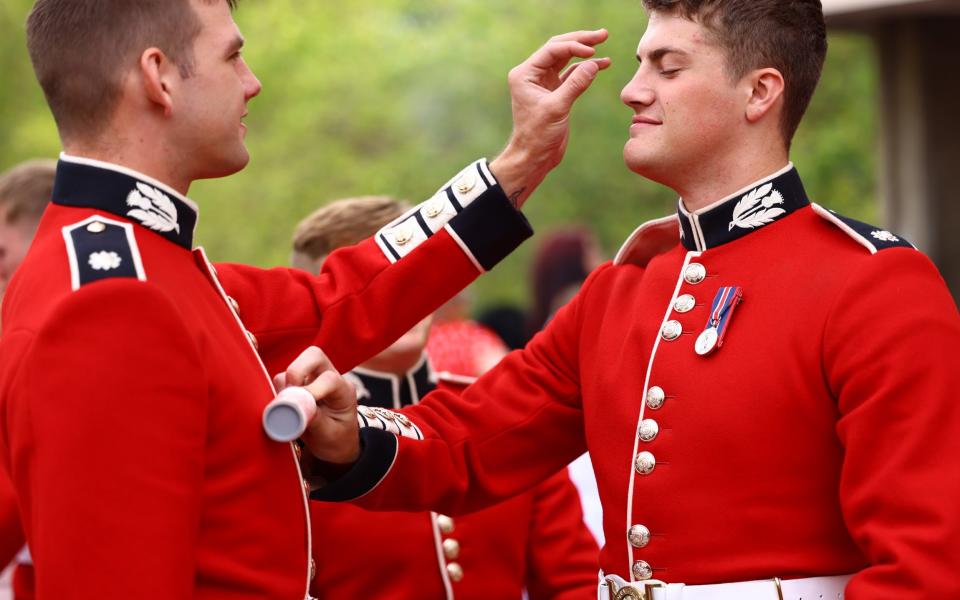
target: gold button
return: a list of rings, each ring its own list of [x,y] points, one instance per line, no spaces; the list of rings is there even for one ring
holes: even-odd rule
[[[310,578],[311,580],[315,579],[317,570],[316,568],[316,564],[315,560],[311,558],[310,563]]]
[[[411,224],[407,223],[400,224],[394,230],[393,235],[395,242],[399,245],[404,245],[411,241],[413,237],[413,229]]]
[[[460,550],[460,543],[455,539],[449,538],[444,540],[442,544],[444,555],[448,560],[452,560],[458,558]]]
[[[677,320],[670,320],[665,323],[662,328],[661,333],[662,338],[667,341],[673,341],[680,337],[682,333],[682,326]]]
[[[424,212],[428,218],[434,218],[441,214],[445,205],[445,201],[439,197],[428,202],[425,207]]]
[[[633,577],[637,580],[644,581],[652,578],[653,570],[651,566],[646,562],[642,560],[636,560],[632,566],[632,571]]]
[[[106,226],[103,222],[97,221],[93,221],[87,225],[86,230],[91,233],[101,233],[106,230]]]
[[[392,421],[396,420],[395,413],[389,410],[378,407],[374,407],[373,409],[377,414],[383,418],[388,421]]]
[[[657,422],[652,419],[643,419],[640,424],[639,431],[639,439],[644,442],[649,442],[656,438],[659,432],[659,427]]]
[[[631,545],[636,548],[642,548],[648,545],[650,538],[650,531],[646,526],[639,524],[632,526],[628,531],[628,539]]]
[[[302,452],[303,452],[301,447],[299,443],[293,442],[292,444],[294,449],[295,455],[298,461],[302,459]]]
[[[461,194],[466,194],[473,190],[477,183],[477,177],[471,172],[464,174],[456,184],[456,190]]]
[[[446,565],[446,569],[450,579],[455,583],[460,582],[463,578],[464,573],[462,568],[459,564],[455,562],[451,562]]]
[[[647,451],[643,451],[638,453],[635,459],[635,468],[638,473],[642,475],[648,475],[654,471],[656,464],[656,460],[653,454]]]
[[[664,390],[658,386],[654,386],[648,389],[646,400],[647,407],[653,410],[659,410],[663,405],[666,398]]]
[[[377,421],[377,414],[374,410],[369,407],[362,405],[358,407],[358,412],[365,417],[370,421]]]
[[[256,337],[253,333],[249,331],[244,331],[249,341],[256,351],[260,348]]]
[[[233,297],[229,296],[227,296],[227,301],[230,306],[235,313],[239,314],[239,312],[240,308],[238,303]]]
[[[446,515],[437,515],[437,522],[439,530],[444,534],[451,534],[454,530],[454,520],[450,517]]]
[[[303,480],[303,487],[305,494],[309,497],[311,493],[311,486],[308,480]]]
[[[412,426],[411,422],[405,415],[398,413],[392,413],[397,422],[403,426],[408,428]]]
[[[684,280],[688,283],[694,285],[701,283],[706,277],[707,272],[705,267],[699,263],[691,263],[686,267],[684,274]]]
[[[685,294],[678,297],[674,303],[674,309],[679,313],[687,313],[695,307],[696,301],[692,295],[688,294]]]

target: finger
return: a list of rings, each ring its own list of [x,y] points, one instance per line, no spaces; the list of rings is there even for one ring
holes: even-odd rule
[[[352,414],[357,404],[356,393],[352,385],[333,370],[325,370],[313,381],[304,387],[316,398],[318,404],[323,404],[332,414],[348,412]]]
[[[597,50],[590,46],[574,41],[564,41],[562,42],[551,42],[537,50],[525,63],[530,68],[540,70],[562,69],[572,58],[591,58]]]
[[[287,387],[286,382],[286,373],[279,373],[273,377],[273,381],[274,387],[277,391],[281,390]]]
[[[597,62],[591,61],[586,61],[579,64],[577,68],[572,71],[567,78],[554,93],[560,100],[565,111],[569,110],[575,100],[590,87],[600,70],[600,66]]]
[[[593,58],[588,60],[591,62],[595,62],[601,70],[608,68],[612,63],[611,59],[607,57],[602,58]],[[563,72],[560,76],[561,83],[567,80],[567,79],[579,65],[583,64],[581,61],[572,65]]]
[[[609,34],[605,28],[594,30],[584,30],[565,33],[552,37],[549,41],[576,41],[590,45],[595,45],[603,42],[608,38]]]
[[[323,352],[317,346],[310,346],[301,353],[288,367],[286,371],[286,383],[289,385],[303,385],[311,381],[322,372],[326,370],[334,370],[332,364]]]

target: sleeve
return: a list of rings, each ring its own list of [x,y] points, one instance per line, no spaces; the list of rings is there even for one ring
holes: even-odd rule
[[[527,553],[528,570],[526,580],[529,600],[582,600],[596,593],[599,568],[597,543],[584,524],[579,495],[565,469],[534,488],[534,501]]]
[[[402,415],[417,427],[398,430],[390,421],[371,421],[360,429],[363,448],[359,460],[351,470],[334,481],[324,484],[311,495],[314,499],[331,501],[354,500],[366,508],[392,510],[435,510],[453,515],[478,510],[528,489],[558,471],[585,451],[585,445],[578,354],[585,300],[591,288],[592,276],[572,302],[561,309],[545,330],[538,334],[526,348],[512,353],[458,396],[440,389],[430,394],[420,403],[405,410]]]
[[[17,502],[12,483],[5,469],[0,465],[0,572],[14,559],[25,543],[24,535],[21,526]]]
[[[93,594],[104,600],[193,598],[195,545],[200,517],[206,429],[207,378],[190,332],[169,300],[150,283],[117,279],[83,287],[57,306],[29,346],[17,375],[11,432],[12,477],[29,481],[21,503],[35,561],[44,567],[36,572],[37,598],[72,598]]]
[[[427,201],[415,207],[360,244],[333,252],[327,259],[318,278],[293,269],[262,270],[238,265],[218,265],[218,275],[227,293],[237,301],[240,317],[259,342],[259,352],[271,373],[282,371],[305,347],[312,344],[321,347],[340,372],[347,371],[384,348],[498,262],[533,233],[525,217],[512,206],[482,160],[468,167]]]
[[[960,401],[960,315],[935,267],[920,252],[897,248],[876,253],[851,277],[833,307],[824,332],[823,371],[839,404],[838,434],[846,452],[840,480],[841,506],[850,532],[870,565],[852,578],[847,590],[848,600],[898,597],[903,599],[960,598],[960,480]]]

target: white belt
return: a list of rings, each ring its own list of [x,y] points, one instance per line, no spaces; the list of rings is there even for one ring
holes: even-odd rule
[[[668,584],[657,580],[631,583],[615,575],[601,575],[601,581],[598,586],[597,600],[843,600],[845,586],[853,575],[847,575],[786,580],[775,579],[705,585],[688,585],[677,583]]]

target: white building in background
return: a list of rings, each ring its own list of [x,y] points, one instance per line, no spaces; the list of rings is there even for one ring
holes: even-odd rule
[[[960,112],[955,108],[960,94],[960,0],[822,0],[829,29],[859,31],[874,39],[881,77],[879,93],[881,124],[881,161],[880,186],[886,227],[903,235],[931,257],[941,270],[956,300],[960,301]]]

